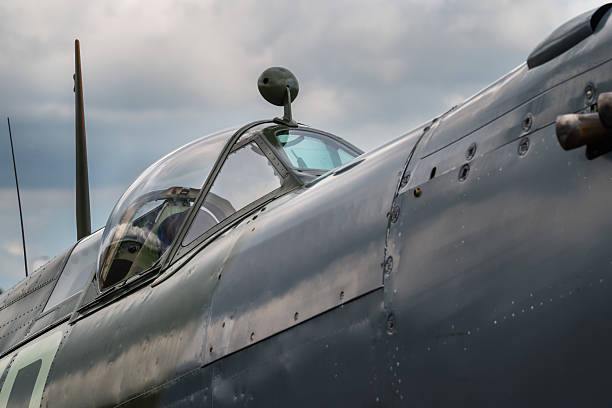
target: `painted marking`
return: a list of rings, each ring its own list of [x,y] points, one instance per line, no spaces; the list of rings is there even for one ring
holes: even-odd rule
[[[9,354],[0,360],[0,377],[3,375],[6,368],[11,360],[11,359],[14,354]]]
[[[36,375],[31,377],[35,384],[29,386],[32,389],[29,401],[29,408],[39,408],[42,400],[43,392],[53,360],[61,342],[64,332],[60,330],[44,338],[37,342],[27,346],[19,351],[13,363],[10,367],[0,393],[0,408],[7,408],[8,403],[14,387],[17,376],[21,370],[40,360],[40,366]],[[0,372],[3,372],[14,354],[4,357],[0,362]]]

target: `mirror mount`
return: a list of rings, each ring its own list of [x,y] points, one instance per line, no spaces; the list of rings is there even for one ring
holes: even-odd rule
[[[299,125],[292,119],[291,100],[291,91],[288,85],[286,88],[286,100],[284,106],[284,114],[282,119],[276,118],[274,120],[275,122],[279,122],[288,126],[296,127]]]

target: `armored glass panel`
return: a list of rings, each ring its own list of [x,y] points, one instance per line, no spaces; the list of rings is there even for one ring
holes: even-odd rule
[[[186,215],[213,166],[223,147],[236,130],[230,130],[204,137],[181,147],[158,161],[143,172],[121,197],[112,212],[106,225],[99,254],[98,267],[100,286],[102,290],[150,268],[158,261],[172,243]]]
[[[348,151],[342,149],[338,149],[337,151],[341,162],[343,164],[348,162],[352,160],[356,157],[353,153],[349,153]]]
[[[102,229],[79,242],[72,252],[56,285],[42,313],[44,313],[69,298],[80,292],[89,283],[87,278],[91,278],[93,272],[97,264],[97,256],[99,251],[102,234]]]
[[[299,130],[290,130],[277,134],[276,136],[284,152],[291,163],[294,167],[304,169],[331,170],[342,165],[356,157],[358,154],[349,150],[344,146],[332,139],[320,134]]]
[[[252,202],[281,187],[282,179],[260,149],[255,143],[250,143],[235,151],[228,156],[203,204],[183,241],[183,245],[187,245],[199,236],[217,224]]]

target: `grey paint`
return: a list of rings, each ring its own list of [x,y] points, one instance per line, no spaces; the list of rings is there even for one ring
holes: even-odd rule
[[[606,373],[612,358],[607,346],[612,335],[606,322],[611,317],[609,277],[612,259],[604,239],[612,230],[612,223],[607,215],[612,169],[609,155],[590,162],[582,152],[565,153],[557,143],[553,125],[532,134],[529,151],[523,157],[518,154],[518,141],[503,145],[489,154],[473,160],[466,181],[458,181],[458,171],[449,172],[421,185],[422,195],[417,199],[408,188],[397,197],[401,212],[398,222],[390,227],[389,252],[394,258],[394,269],[385,283],[385,306],[396,315],[397,334],[393,342],[401,349],[400,392],[417,405],[451,405],[514,406],[523,404],[564,406],[597,404],[607,400]]]
[[[527,60],[527,64],[529,68],[533,68],[543,64],[553,59],[577,44],[592,34],[601,21],[601,19],[610,8],[611,4],[609,3],[598,8],[584,13],[567,22],[557,29],[551,34],[531,52]]]

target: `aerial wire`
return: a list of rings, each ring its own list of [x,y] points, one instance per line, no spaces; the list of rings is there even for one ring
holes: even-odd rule
[[[28,271],[26,249],[24,227],[20,194],[18,179],[16,167],[16,163],[14,151],[12,135],[10,122],[10,118],[7,117],[7,119],[11,149],[14,171],[18,202],[20,219],[23,250],[24,260],[25,274],[28,278]]]

